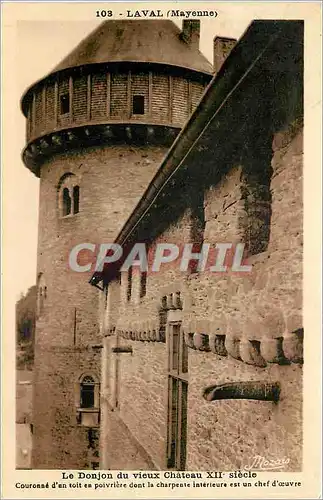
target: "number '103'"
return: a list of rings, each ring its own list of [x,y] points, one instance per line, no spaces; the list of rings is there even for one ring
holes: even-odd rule
[[[103,10],[97,10],[96,13],[96,17],[102,17],[100,18],[108,17],[112,17],[113,13],[112,11],[108,10],[109,11]]]

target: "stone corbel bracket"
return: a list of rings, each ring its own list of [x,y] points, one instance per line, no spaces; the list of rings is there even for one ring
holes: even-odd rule
[[[156,311],[158,318],[150,321],[131,321],[131,323],[123,325],[118,325],[116,330],[121,337],[130,340],[145,342],[157,342],[166,343],[165,332],[166,317],[168,312],[173,311],[184,312],[191,309],[191,302],[188,290],[184,284],[180,282],[175,282],[160,289],[160,297],[157,303],[157,311]]]
[[[148,327],[145,325],[132,325],[134,326],[124,329],[118,329],[119,335],[125,339],[130,340],[146,342],[160,342],[160,340],[157,327]]]
[[[278,382],[270,383],[272,382],[258,381],[247,381],[243,382],[234,382],[211,386],[207,387],[204,391],[203,396],[207,401],[221,400],[226,399],[245,399],[263,401],[271,401],[277,403],[279,400],[280,390],[280,386]]]
[[[130,346],[120,346],[116,347],[113,347],[112,350],[113,353],[118,353],[116,354],[125,353],[133,353],[133,348]]]
[[[265,367],[269,363],[287,364],[294,363],[303,364],[303,327],[283,335],[271,338],[261,338],[260,340],[250,339],[243,336],[240,337],[223,334],[219,329],[214,329],[208,320],[201,320],[192,322],[184,327],[184,334],[185,342],[189,348],[201,351],[212,352],[221,356],[230,356],[245,363],[261,367]]]

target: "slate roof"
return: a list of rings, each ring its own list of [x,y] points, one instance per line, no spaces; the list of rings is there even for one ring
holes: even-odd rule
[[[184,41],[181,36],[181,29],[171,21],[167,20],[108,20],[101,24],[91,33],[66,57],[54,68],[53,72],[84,65],[111,62],[147,62],[164,64],[188,68],[203,73],[212,74],[212,65],[195,46]]]

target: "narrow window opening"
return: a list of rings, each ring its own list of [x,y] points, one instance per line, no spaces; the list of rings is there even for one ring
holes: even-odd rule
[[[138,95],[134,95],[133,98],[132,109],[133,107],[133,114],[142,115],[145,113],[145,109],[144,111],[145,105],[145,101],[144,96]]]
[[[168,398],[168,429],[167,452],[167,467],[179,470],[185,470],[186,460],[187,420],[187,405],[188,383],[187,377],[188,367],[188,356],[187,347],[184,340],[184,335],[180,324],[170,325],[168,342],[169,348],[169,375]]]
[[[79,186],[74,186],[73,191],[73,213],[75,214],[79,213],[79,197],[80,191]]]
[[[142,298],[146,295],[147,281],[147,272],[142,272],[140,276],[140,298]]]
[[[63,216],[69,215],[71,212],[71,199],[68,188],[64,188],[63,191]]]
[[[107,308],[108,298],[108,287],[107,284],[104,288],[104,310],[108,309]]]
[[[127,301],[130,301],[131,297],[132,289],[132,267],[130,267],[128,271],[127,291]]]
[[[64,94],[60,96],[60,113],[61,115],[68,114],[70,111],[70,99],[69,94]]]

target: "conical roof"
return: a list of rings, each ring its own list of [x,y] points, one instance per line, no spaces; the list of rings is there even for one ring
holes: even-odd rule
[[[165,64],[188,68],[203,73],[212,74],[212,64],[205,58],[194,44],[189,44],[181,38],[181,30],[172,21],[166,20],[109,20],[104,22],[80,43],[59,65],[54,68],[53,72],[84,65],[111,62],[147,62]]]
[[[175,66],[202,73],[211,77],[213,72],[212,65],[198,49],[198,44],[190,43],[185,40],[179,27],[169,20],[109,20],[102,23],[84,39],[78,44],[76,48],[57,65],[50,73],[33,84],[26,90],[21,99],[22,112],[27,116],[26,102],[30,93],[35,86],[50,76],[61,71],[94,64],[126,62],[133,63],[151,63]]]

